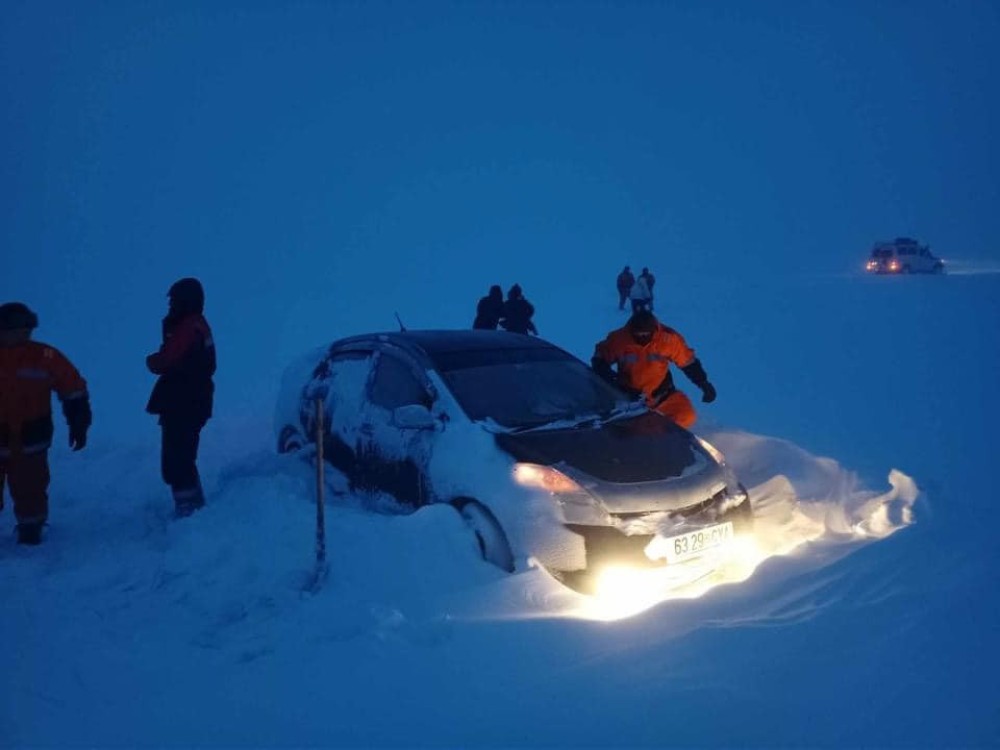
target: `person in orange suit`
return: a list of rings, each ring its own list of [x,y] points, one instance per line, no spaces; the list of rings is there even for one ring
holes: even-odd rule
[[[76,452],[85,446],[92,417],[86,383],[76,368],[60,351],[46,344],[30,340],[32,332],[38,325],[37,315],[21,302],[0,304],[0,508],[2,508],[4,484],[8,482],[17,524],[17,540],[19,544],[38,545],[49,513],[48,487],[50,479],[48,453],[54,432],[51,403],[53,391],[59,397],[69,429],[69,446]]]
[[[643,309],[634,313],[625,326],[609,333],[607,337],[596,345],[591,366],[600,376],[626,390],[644,397],[648,406],[671,419],[682,427],[690,428],[696,420],[696,412],[689,398],[674,386],[670,365],[675,364],[702,392],[702,402],[709,403],[716,399],[716,390],[710,382],[700,361],[678,332],[659,322],[652,312]]]

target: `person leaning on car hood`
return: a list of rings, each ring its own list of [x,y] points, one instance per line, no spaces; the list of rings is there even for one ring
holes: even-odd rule
[[[696,422],[696,412],[689,398],[675,387],[670,369],[671,362],[679,367],[702,392],[702,402],[709,403],[716,399],[716,390],[709,381],[702,365],[684,339],[678,332],[660,323],[649,310],[640,310],[633,314],[624,327],[614,330],[602,341],[597,344],[591,363],[593,368],[601,377],[637,395],[641,393],[649,406],[687,429]],[[613,369],[617,365],[617,374]]]

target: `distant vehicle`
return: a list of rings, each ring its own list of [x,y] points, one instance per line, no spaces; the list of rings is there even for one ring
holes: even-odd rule
[[[944,262],[932,254],[928,246],[920,244],[912,238],[900,237],[890,242],[879,242],[875,244],[866,265],[866,270],[871,273],[882,274],[923,273],[944,273]]]
[[[408,514],[429,503],[447,503],[456,509],[473,532],[483,558],[510,573],[532,557],[565,584],[584,591],[602,566],[648,569],[673,566],[706,566],[752,526],[749,495],[715,448],[603,380],[579,359],[540,338],[506,332],[478,331],[409,331],[352,336],[301,358],[283,377],[275,423],[278,452],[299,451],[315,444],[317,396],[324,400],[323,456],[348,479],[352,491],[377,493],[379,509]]]

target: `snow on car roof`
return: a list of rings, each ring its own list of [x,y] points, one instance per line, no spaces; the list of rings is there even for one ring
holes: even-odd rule
[[[390,342],[407,348],[416,346],[432,357],[438,354],[459,351],[541,348],[557,348],[552,344],[536,337],[502,331],[476,330],[459,329],[457,330],[428,330],[385,332],[365,334],[342,339],[338,344],[359,343],[372,340]]]
[[[387,332],[364,334],[342,339],[333,344],[332,349],[366,348],[380,343],[393,345],[408,351],[426,364],[440,370],[450,370],[458,368],[506,362],[574,358],[566,351],[542,339],[522,334],[495,331],[459,329],[455,330],[430,330]]]

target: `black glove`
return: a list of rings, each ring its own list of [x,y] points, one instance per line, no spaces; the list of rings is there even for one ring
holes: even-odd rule
[[[709,403],[715,400],[717,394],[715,388],[709,381],[700,360],[696,359],[685,367],[681,368],[684,373],[691,381],[695,385],[702,391],[702,402]]]
[[[599,357],[596,356],[591,359],[591,366],[595,373],[599,375],[604,380],[615,385],[616,381],[616,376],[610,364],[606,361]]]
[[[75,428],[70,430],[69,439],[69,445],[73,451],[78,451],[85,447],[87,442],[87,428]]]
[[[618,383],[617,387],[624,392],[634,401],[645,398],[642,390]]]
[[[77,451],[85,447],[87,440],[87,433],[92,421],[92,417],[88,394],[83,394],[62,402],[62,406],[69,430],[69,444],[73,451]]]

